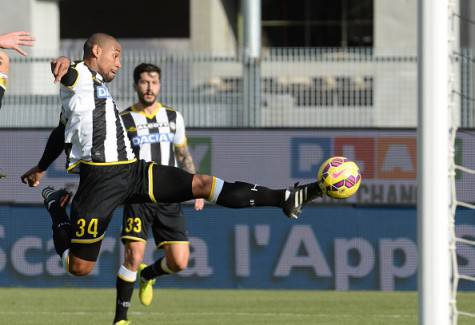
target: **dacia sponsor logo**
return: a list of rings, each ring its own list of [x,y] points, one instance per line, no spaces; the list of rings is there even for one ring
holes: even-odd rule
[[[151,133],[153,134],[143,135],[139,135],[132,138],[132,142],[133,146],[139,146],[143,144],[147,144],[163,142],[173,142],[174,136],[174,134],[170,133]]]
[[[110,97],[110,94],[107,88],[108,87],[102,86],[98,86],[96,89],[96,96],[101,99],[104,99]]]

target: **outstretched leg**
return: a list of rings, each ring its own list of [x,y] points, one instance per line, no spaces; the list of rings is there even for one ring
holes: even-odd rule
[[[195,175],[193,179],[193,193],[210,201],[229,208],[241,208],[263,206],[273,206],[282,208],[284,213],[287,217],[296,219],[301,212],[303,205],[323,194],[316,182],[302,185],[295,184],[292,188],[275,190],[253,184],[238,181],[233,183],[226,182],[214,176],[200,175]],[[211,193],[206,197],[206,192]]]
[[[300,213],[303,206],[310,201],[322,195],[320,188],[316,182],[302,185],[295,184],[291,189],[270,189],[266,187],[239,181],[232,183],[226,182],[214,176],[202,175],[197,174],[193,175],[177,168],[150,164],[153,188],[153,196],[156,201],[169,203],[186,201],[195,198],[203,198],[209,201],[228,208],[243,208],[265,206],[272,206],[282,208],[284,213],[290,218],[297,218]]]

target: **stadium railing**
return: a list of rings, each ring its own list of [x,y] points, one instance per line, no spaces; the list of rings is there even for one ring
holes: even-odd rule
[[[138,63],[147,62],[159,65],[162,69],[162,84],[160,101],[181,111],[189,127],[357,127],[415,127],[417,116],[417,57],[402,51],[385,51],[383,55],[375,53],[372,49],[362,48],[335,49],[331,48],[273,48],[264,50],[260,61],[252,63],[260,72],[260,78],[253,77],[253,85],[258,85],[257,101],[259,105],[252,107],[245,104],[243,85],[247,77],[241,56],[221,56],[209,54],[160,52],[149,50],[125,50],[122,62],[123,67],[116,79],[110,84],[110,89],[120,109],[124,109],[137,100],[133,88],[133,69]],[[13,58],[9,86],[0,115],[0,127],[50,127],[57,125],[60,107],[57,85],[53,85],[49,64],[50,57]],[[80,58],[80,53],[68,54],[73,59]],[[251,108],[258,119],[249,119]]]

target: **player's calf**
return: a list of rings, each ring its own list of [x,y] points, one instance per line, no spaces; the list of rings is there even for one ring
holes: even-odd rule
[[[281,207],[285,215],[291,218],[297,218],[300,213],[303,206],[318,197],[322,196],[322,191],[316,182],[303,185],[296,184],[288,190],[280,189],[275,190],[255,184],[251,184],[243,182],[237,182],[231,183],[225,182],[219,178],[213,177],[213,182],[208,200],[229,208],[240,208],[264,206],[270,206]]]
[[[258,206],[272,206],[281,207],[284,200],[284,196],[285,190],[275,190],[255,184],[252,184],[238,181],[233,183],[226,182],[221,179],[214,176],[200,175],[195,175],[193,179],[193,193],[196,198],[203,198],[209,201],[228,208],[244,208]],[[203,184],[203,188],[197,188],[196,184]],[[198,182],[194,181],[197,178],[201,180]]]
[[[131,299],[133,292],[137,276],[137,270],[132,270],[123,265],[121,265],[117,274],[116,285],[116,306],[114,320],[114,324],[122,324],[119,322],[126,322],[128,310],[131,304]]]
[[[137,271],[144,258],[146,244],[145,242],[137,241],[127,240],[125,245],[124,260],[124,264],[123,264],[126,268],[135,272]]]
[[[44,204],[50,215],[52,222],[53,239],[56,251],[63,260],[63,264],[67,265],[67,262],[63,256],[65,251],[67,251],[70,247],[70,242],[72,229],[69,217],[66,212],[65,201],[67,202],[71,196],[71,193],[63,189],[56,190],[52,187],[47,187],[41,192],[44,200]]]
[[[120,323],[123,322],[127,322],[127,316],[128,310],[131,304],[131,300],[137,276],[137,271],[143,259],[146,245],[145,242],[139,241],[125,240],[125,252],[123,265],[121,265],[117,274],[116,285],[116,306],[114,320],[114,324],[129,324],[127,323]]]
[[[55,190],[53,187],[47,187],[41,192],[44,199],[44,204],[50,215],[52,220],[53,240],[56,251],[61,258],[66,271],[75,276],[84,276],[89,274],[93,269],[95,265],[95,261],[90,261],[79,258],[70,253],[72,228],[69,216],[67,215],[66,206],[70,199],[72,194],[64,189]]]

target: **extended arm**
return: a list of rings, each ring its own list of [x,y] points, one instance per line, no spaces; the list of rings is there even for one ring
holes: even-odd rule
[[[38,164],[29,170],[24,174],[21,177],[22,182],[29,185],[30,187],[34,187],[38,186],[45,173],[47,169],[60,155],[64,148],[64,126],[61,122],[51,133],[48,139],[45,149],[41,158]]]
[[[12,49],[18,52],[21,56],[25,56],[28,54],[19,47],[21,46],[33,46],[35,39],[31,36],[29,32],[20,31],[18,32],[13,32],[5,34],[0,35],[0,48],[7,49]]]
[[[57,159],[62,152],[64,148],[64,133],[65,129],[64,124],[60,123],[51,133],[48,139],[45,149],[41,158],[38,164],[38,166],[42,171],[46,171],[51,164]]]

